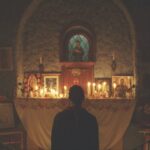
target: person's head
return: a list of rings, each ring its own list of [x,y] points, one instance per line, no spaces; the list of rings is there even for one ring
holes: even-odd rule
[[[85,97],[84,96],[84,92],[81,86],[77,85],[73,85],[69,90],[69,98],[70,100],[74,105],[79,106],[81,105]]]

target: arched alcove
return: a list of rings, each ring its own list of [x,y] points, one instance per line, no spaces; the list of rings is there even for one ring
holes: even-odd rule
[[[17,77],[17,81],[22,81],[24,72],[27,71],[37,70],[38,68],[39,58],[42,56],[44,60],[45,71],[61,71],[60,63],[66,59],[66,57],[62,51],[66,44],[64,45],[62,44],[64,39],[68,39],[72,37],[74,32],[70,31],[74,31],[77,33],[81,33],[90,39],[89,41],[92,43],[92,55],[90,59],[95,62],[94,71],[94,77],[110,77],[116,74],[130,74],[136,76],[136,61],[135,57],[136,53],[136,43],[134,27],[131,19],[128,12],[124,6],[121,1],[117,0],[103,1],[104,0],[96,1],[98,0],[90,1],[85,2],[92,7],[87,7],[84,5],[79,6],[80,1],[76,1],[72,0],[72,2],[59,0],[56,4],[54,0],[50,1],[37,0],[39,1],[33,1],[24,14],[21,20],[17,35],[16,43]],[[115,51],[117,64],[117,68],[114,73],[111,68],[112,58],[113,51]],[[64,28],[77,20],[81,20],[84,24],[77,24],[69,27],[68,30]],[[89,25],[92,29],[84,25],[85,23]],[[66,4],[62,6],[62,2]],[[74,5],[71,5],[73,1]],[[95,39],[92,42],[91,39]],[[64,32],[62,35],[62,30]]]
[[[60,54],[60,58],[61,62],[66,61],[76,61],[73,58],[72,53],[74,48],[75,48],[77,40],[80,44],[82,49],[83,49],[83,54],[84,52],[82,59],[79,61],[95,61],[96,56],[95,55],[95,50],[96,52],[95,45],[95,36],[92,30],[91,30],[86,26],[79,24],[75,24],[68,27],[68,28],[63,31],[60,40],[61,38],[60,44],[61,42]]]

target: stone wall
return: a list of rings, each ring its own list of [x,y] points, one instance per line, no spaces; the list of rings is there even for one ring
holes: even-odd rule
[[[110,77],[115,74],[133,74],[133,48],[132,37],[131,33],[130,24],[125,14],[122,9],[117,6],[112,0],[88,0],[84,1],[78,0],[41,0],[40,5],[36,6],[36,9],[32,13],[25,23],[24,28],[21,35],[22,39],[23,60],[23,71],[30,71],[37,70],[40,56],[43,56],[44,60],[45,71],[60,71],[61,69],[59,57],[61,46],[60,47],[62,32],[65,27],[73,22],[82,22],[90,25],[95,33],[96,56],[95,69],[95,77]],[[115,72],[116,73],[112,72],[111,66],[112,58],[112,54],[115,50],[117,64],[117,68]],[[19,64],[19,59],[17,63]]]

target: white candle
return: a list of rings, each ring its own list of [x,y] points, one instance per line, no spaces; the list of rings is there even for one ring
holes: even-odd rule
[[[99,83],[97,88],[98,90],[99,93],[100,91],[102,87],[103,86]]]
[[[64,86],[64,96],[67,97],[67,86]]]
[[[117,85],[115,84],[117,83],[113,83],[113,87],[115,91]]]
[[[96,85],[97,84],[93,83],[92,94],[94,97],[95,93],[95,89]]]
[[[115,90],[117,86],[116,83],[113,83],[113,95],[115,98],[116,93],[115,95]]]
[[[90,96],[91,94],[91,82],[88,82],[87,85],[87,95]]]
[[[43,97],[44,97],[44,89],[42,89],[44,88],[40,89],[40,96]]]
[[[107,91],[106,90],[106,82],[104,81],[102,85],[103,92]]]
[[[38,90],[38,86],[36,84],[35,88],[36,92]]]
[[[33,93],[34,92],[30,91],[30,97],[33,97]]]

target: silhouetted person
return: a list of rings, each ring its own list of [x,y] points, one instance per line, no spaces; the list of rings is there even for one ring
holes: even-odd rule
[[[73,106],[59,113],[55,116],[52,130],[51,143],[51,150],[99,150],[98,133],[98,127],[97,122],[95,117],[88,112],[83,108],[81,106],[84,99],[84,94],[83,90],[80,86],[76,85],[75,85],[70,88],[69,93],[69,98],[73,104]]]

